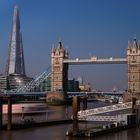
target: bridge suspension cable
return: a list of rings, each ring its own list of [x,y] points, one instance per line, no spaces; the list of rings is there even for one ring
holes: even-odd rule
[[[19,93],[20,92],[28,92],[32,90],[36,87],[37,87],[45,80],[49,77],[51,76],[50,67],[49,67],[45,70],[47,71],[45,71],[34,79],[29,82],[25,85],[18,88],[10,91],[11,92]]]

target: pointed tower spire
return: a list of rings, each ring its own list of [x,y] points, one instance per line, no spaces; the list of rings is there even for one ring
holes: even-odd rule
[[[134,33],[134,39],[136,42],[136,33]]]
[[[131,49],[131,45],[129,40],[128,42],[128,47],[129,51]]]
[[[134,38],[133,47],[137,48],[136,35],[136,33],[134,33]]]
[[[62,44],[61,40],[59,40],[58,45],[58,49],[62,50],[60,49],[62,49]]]
[[[11,37],[9,45],[9,51],[7,65],[6,69],[6,73],[7,75],[16,73],[17,74],[25,75],[24,57],[23,53],[23,49],[22,36],[20,30],[20,23],[19,14],[19,10],[18,6],[15,6],[14,8],[13,23]]]
[[[51,51],[53,54],[55,51],[54,44],[52,44]]]
[[[138,48],[140,51],[140,39],[138,42]]]
[[[65,56],[68,57],[69,55],[68,51],[68,47],[66,47],[65,52]]]

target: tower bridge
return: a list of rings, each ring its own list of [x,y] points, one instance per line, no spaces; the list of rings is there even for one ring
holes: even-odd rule
[[[25,86],[17,90],[18,91],[22,91],[22,92],[27,90],[30,91],[30,89],[36,86],[37,84],[37,87],[40,83],[41,82],[47,78],[45,77],[51,76],[51,90],[50,94],[47,95],[49,99],[53,98],[54,99],[56,95],[58,99],[60,94],[61,98],[62,96],[61,100],[65,100],[65,98],[67,95],[68,72],[69,65],[75,65],[94,64],[124,64],[128,65],[128,72],[127,70],[128,76],[128,91],[137,95],[140,96],[140,51],[140,42],[137,46],[136,38],[134,38],[134,40],[133,45],[129,43],[128,44],[127,55],[126,59],[125,57],[121,58],[115,58],[111,57],[105,58],[94,57],[96,56],[86,59],[82,59],[78,58],[74,59],[69,59],[69,54],[67,50],[63,48],[62,42],[59,42],[58,47],[55,49],[53,46],[51,53],[51,71],[50,73],[44,72],[33,81],[32,81]],[[127,95],[132,96],[132,94],[129,94]],[[59,94],[55,94],[55,93],[59,93]]]
[[[140,97],[140,55],[140,41],[137,46],[137,42],[136,39],[134,36],[134,40],[132,45],[130,42],[128,42],[127,55],[126,57],[120,58],[119,57],[117,58],[110,57],[106,58],[98,58],[95,56],[92,57],[87,59],[79,59],[81,58],[71,59],[69,58],[69,54],[67,50],[63,48],[62,42],[60,42],[58,43],[58,47],[55,49],[53,46],[51,53],[51,89],[52,93],[55,93],[57,91],[63,91],[64,97],[67,91],[68,73],[68,71],[69,65],[73,65],[92,64],[127,64],[128,68],[128,72],[127,70],[128,76],[128,90],[131,94],[127,94],[130,96],[132,96],[132,93],[136,95],[139,99]],[[53,97],[54,99],[54,94]]]

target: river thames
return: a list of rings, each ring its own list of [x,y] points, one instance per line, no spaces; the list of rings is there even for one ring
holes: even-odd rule
[[[139,140],[140,136],[140,128],[133,128],[126,130],[118,132],[111,133],[99,136],[96,136],[92,138],[88,138],[78,137],[80,138],[74,137],[68,137],[65,135],[67,130],[73,129],[71,124],[64,124],[62,125],[58,125],[39,127],[31,128],[18,130],[6,131],[0,131],[0,140],[32,140],[30,139],[37,140],[88,140],[92,139],[101,140]],[[71,106],[48,106],[45,104],[36,104],[36,108],[38,107],[39,110],[43,108],[43,107],[47,108],[45,113],[29,116],[31,115],[25,115],[25,119],[33,118],[33,119],[38,121],[49,120],[47,121],[53,120],[57,120],[71,117],[71,113],[72,109]],[[79,124],[80,128],[89,128],[98,125],[98,123],[92,122],[89,123],[81,123]],[[92,103],[88,103],[88,107],[90,108],[100,106],[108,105],[108,103],[98,102],[94,102]],[[19,120],[20,120],[21,116],[19,115],[13,115],[13,122]],[[117,113],[121,113],[123,112],[119,112]]]

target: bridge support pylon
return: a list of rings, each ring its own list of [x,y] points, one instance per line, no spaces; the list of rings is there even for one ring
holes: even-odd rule
[[[131,95],[127,94],[128,97],[129,95],[131,99],[132,94],[138,99],[140,99],[140,43],[139,41],[137,46],[136,36],[134,36],[134,40],[132,45],[130,42],[128,42],[127,55],[128,72],[128,90]]]
[[[10,97],[8,97],[8,119],[7,130],[11,130],[12,128],[12,98]]]
[[[69,54],[68,53],[66,49],[64,49],[61,41],[59,41],[58,46],[56,49],[53,47],[52,46],[51,55],[51,91],[47,98],[49,98],[46,100],[53,100],[57,101],[58,99],[58,103],[59,102],[61,98],[62,102],[65,102],[66,101],[67,93],[68,75],[68,65],[67,63],[63,63],[64,58],[65,59],[68,59]],[[54,95],[51,95],[52,94]]]
[[[135,114],[136,112],[136,98],[132,98],[132,113]]]
[[[2,129],[3,123],[3,100],[1,96],[0,98],[0,129]]]
[[[0,96],[0,131],[2,129],[3,125],[3,98],[6,98],[8,102],[8,103],[7,112],[8,110],[7,115],[7,130],[11,130],[12,128],[12,97],[8,96],[9,97],[4,97]]]
[[[87,98],[89,97],[85,96],[83,97],[81,98],[83,99],[81,99],[83,103],[83,110],[86,110],[87,108]]]
[[[80,98],[77,96],[73,96],[73,101],[72,105],[73,109],[73,136],[77,136],[79,130],[78,119],[77,117],[79,109],[80,109]]]

